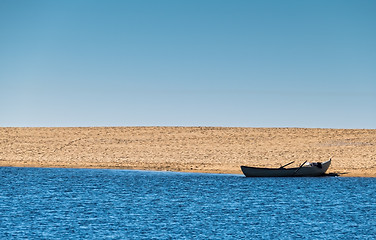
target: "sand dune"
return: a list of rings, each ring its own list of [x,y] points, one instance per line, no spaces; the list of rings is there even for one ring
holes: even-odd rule
[[[326,129],[280,128],[230,128],[208,127],[95,127],[93,128],[0,128],[0,166],[35,167],[99,168],[143,169],[156,170],[199,172],[222,173],[241,173],[240,165],[248,165],[264,167],[276,167],[291,161],[296,161],[292,166],[297,166],[304,161],[325,161],[331,157],[333,161],[328,172],[339,173],[343,176],[357,176],[376,177],[376,130]]]

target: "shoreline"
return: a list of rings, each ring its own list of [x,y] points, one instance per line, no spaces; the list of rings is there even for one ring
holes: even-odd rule
[[[306,160],[310,162],[323,162],[332,157],[332,164],[326,173],[335,173],[342,177],[376,177],[376,129],[322,129],[292,128],[190,127],[104,127],[12,128],[0,127],[0,166],[9,167],[76,168],[99,169],[113,169],[159,171],[208,173],[223,174],[242,174],[240,165],[263,167],[278,167],[288,162],[296,160],[290,167],[297,166]]]
[[[182,173],[186,173],[209,174],[214,174],[233,175],[237,175],[245,177],[243,173],[220,172],[204,171],[188,171],[190,170],[184,171],[163,170],[149,169],[139,169],[117,168],[94,167],[83,167],[75,166],[77,167],[59,166],[8,166],[0,165],[0,167],[9,168],[30,168],[53,169],[76,169],[99,170],[115,170],[134,171],[157,172],[161,172]],[[365,174],[357,173],[359,174],[354,173],[347,175],[347,173],[340,173],[332,172],[328,171],[328,172],[321,176],[317,176],[318,178],[323,177],[330,177],[353,178],[375,178],[376,176],[372,174]],[[284,178],[294,178],[292,177],[281,177]],[[299,178],[305,178],[303,177],[296,177]],[[266,177],[260,177],[263,178],[268,178]],[[317,178],[315,177],[310,177],[313,178]]]

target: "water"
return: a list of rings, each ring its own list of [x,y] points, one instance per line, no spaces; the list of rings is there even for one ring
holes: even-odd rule
[[[376,179],[368,178],[246,178],[239,175],[224,175],[115,170],[60,169],[16,168],[0,168],[0,239],[172,239],[360,239],[376,239]]]

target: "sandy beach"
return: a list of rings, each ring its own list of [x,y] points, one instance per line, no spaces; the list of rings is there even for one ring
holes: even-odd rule
[[[240,165],[264,167],[278,167],[291,161],[296,161],[290,166],[297,166],[306,160],[310,162],[333,160],[328,172],[351,177],[376,177],[376,130],[364,129],[355,130],[351,129],[315,129],[293,128],[232,128],[210,127],[94,127],[90,128],[0,128],[0,166],[31,167],[92,168],[132,169],[149,170],[216,173],[224,173],[241,174]]]

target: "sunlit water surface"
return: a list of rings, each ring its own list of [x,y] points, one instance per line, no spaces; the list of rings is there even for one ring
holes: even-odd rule
[[[0,238],[5,239],[146,239],[154,238],[158,239],[376,239],[376,178],[342,178],[334,177],[312,178],[246,178],[240,175],[225,175],[116,170],[14,168],[0,168]]]

